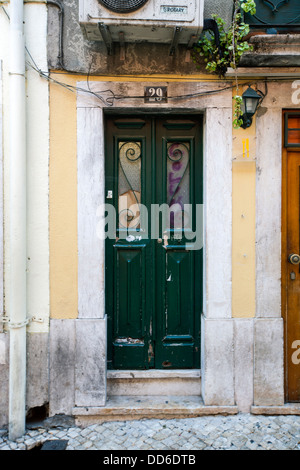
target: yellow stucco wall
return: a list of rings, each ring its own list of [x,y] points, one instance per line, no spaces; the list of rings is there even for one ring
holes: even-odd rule
[[[50,308],[51,318],[77,318],[77,202],[76,139],[76,94],[69,91],[55,84],[51,84],[50,89],[50,166],[49,170],[50,190],[49,202],[50,224]],[[68,77],[67,81],[76,85],[75,78]]]
[[[256,195],[255,191],[256,185],[256,123],[254,118],[251,128],[234,130],[233,128],[233,154],[232,177],[232,214],[233,218],[232,241],[232,316],[235,318],[250,318],[255,316],[255,249],[255,233]]]

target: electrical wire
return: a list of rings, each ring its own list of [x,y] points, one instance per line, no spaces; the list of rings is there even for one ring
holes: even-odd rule
[[[105,105],[109,107],[113,107],[116,100],[140,99],[144,99],[144,95],[117,95],[110,89],[95,91],[92,90],[90,85],[91,69],[91,64],[87,74],[87,89],[69,84],[55,79],[49,74],[49,71],[46,72],[41,70],[38,66],[32,55],[25,45],[25,49],[31,61],[26,60],[26,65],[38,73],[41,78],[45,79],[74,93],[81,92],[92,96],[100,100]],[[199,97],[212,95],[224,92],[236,88],[235,83],[227,86],[220,88],[181,95],[168,96],[168,100],[185,100]],[[252,85],[264,82],[267,91],[267,83],[283,81],[291,81],[291,77],[277,77],[273,79],[266,77],[264,79],[250,80],[249,83],[243,81],[243,85]],[[64,72],[55,71],[50,73],[52,75],[56,73],[85,74],[82,72],[72,71],[64,69]],[[8,14],[3,5],[1,6],[8,19],[10,19]],[[216,78],[212,79],[207,79],[204,81],[211,81],[218,82]],[[294,81],[297,77],[293,77]]]
[[[87,89],[62,82],[55,79],[39,69],[32,64],[28,62],[26,63],[39,74],[43,78],[53,83],[61,86],[68,89],[69,91],[78,92],[82,92],[93,96],[98,99],[102,102],[107,106],[112,107],[114,104],[114,100],[118,101],[130,99],[144,99],[144,95],[117,95],[110,89],[96,91],[92,91],[90,85],[89,78],[87,74]],[[231,85],[226,87],[198,92],[184,95],[169,96],[167,100],[176,100],[198,98],[196,97],[206,96],[231,90],[235,87],[235,85]],[[104,97],[105,94],[109,94],[111,96]]]
[[[55,84],[75,93],[80,92],[93,96],[101,101],[105,105],[109,107],[114,106],[114,102],[116,101],[132,99],[144,99],[144,95],[117,95],[110,89],[101,90],[97,91],[93,91],[90,85],[91,65],[87,74],[87,88],[78,87],[55,79],[46,72],[42,71],[37,65],[27,48],[26,49],[32,62],[26,61],[27,66],[28,66],[34,70],[43,78]],[[182,95],[168,96],[168,100],[176,100],[191,99],[199,97],[212,95],[224,92],[235,88],[235,83],[227,86],[220,88],[187,94]],[[275,82],[291,82],[291,77],[279,77],[273,78],[263,77],[265,78],[255,80],[243,81],[243,86],[257,85],[263,82],[265,85],[265,93],[261,93],[265,96],[268,92],[268,83]],[[297,77],[292,78],[294,81]],[[109,96],[105,97],[108,93]]]
[[[33,64],[26,60],[27,65],[34,70],[43,78],[74,93],[79,92],[91,95],[101,101],[105,106],[112,107],[115,101],[119,101],[131,99],[144,99],[144,95],[117,95],[110,89],[95,91],[91,90],[90,80],[90,76],[91,65],[87,74],[87,88],[78,87],[55,79],[46,72],[42,71],[37,67],[35,62]],[[220,88],[181,95],[168,96],[168,100],[181,100],[213,95],[231,90],[235,88],[235,83],[227,86]],[[260,93],[265,97],[268,92],[268,83],[273,82],[285,81],[290,82],[292,78],[288,77],[280,77],[271,79],[266,77],[263,79],[251,80],[247,82],[243,80],[243,86],[257,85],[263,82],[265,85],[265,93]],[[108,93],[109,96],[105,97]],[[30,57],[32,59],[31,54]]]
[[[34,70],[38,73],[40,77],[47,80],[68,90],[72,92],[81,92],[89,94],[95,97],[100,100],[103,104],[109,107],[115,106],[114,105],[115,100],[138,99],[144,99],[144,96],[120,95],[116,95],[111,89],[103,90],[98,92],[92,91],[90,86],[91,64],[87,74],[87,89],[72,85],[56,80],[48,74],[50,72],[45,72],[40,69],[37,64],[32,55],[25,45],[25,49],[31,61],[26,60],[26,65]],[[202,96],[205,96],[218,93],[232,89],[236,86],[235,85],[231,85],[226,87],[189,94],[174,96],[169,96],[168,100],[190,99]],[[3,9],[8,19],[11,20],[8,14],[2,4],[2,9]],[[75,73],[71,71],[66,71],[64,68],[64,72]],[[102,95],[109,94],[106,98]]]

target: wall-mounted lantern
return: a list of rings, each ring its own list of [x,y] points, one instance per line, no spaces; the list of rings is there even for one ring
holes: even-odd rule
[[[243,116],[242,114],[241,118],[243,121],[243,123],[241,127],[245,129],[251,126],[252,122],[252,119],[255,114],[257,110],[258,106],[264,97],[263,93],[261,92],[258,93],[249,86],[247,90],[243,93],[242,97],[243,101],[242,106]]]

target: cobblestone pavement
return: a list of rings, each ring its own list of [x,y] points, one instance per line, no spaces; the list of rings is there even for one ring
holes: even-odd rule
[[[208,416],[196,418],[163,420],[155,419],[145,419],[136,421],[106,422],[82,428],[73,425],[69,426],[59,425],[55,427],[42,426],[27,430],[26,434],[15,442],[9,441],[5,430],[0,431],[0,450],[32,450],[49,440],[68,440],[67,450],[175,450],[179,451],[214,450],[300,450],[300,416],[257,416],[245,414],[231,416]]]

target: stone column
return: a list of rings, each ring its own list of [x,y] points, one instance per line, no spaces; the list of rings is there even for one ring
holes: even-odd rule
[[[254,405],[284,405],[284,366],[283,321],[281,317],[281,193],[281,177],[282,147],[281,143],[282,127],[282,108],[273,108],[272,93],[272,86],[269,90],[270,107],[261,111],[258,115],[257,122],[257,158],[256,203],[257,207],[256,222],[256,315],[254,329]]]
[[[77,109],[77,143],[78,207],[78,318],[75,323],[76,350],[75,373],[75,406],[104,406],[106,402],[106,364],[107,330],[105,310],[105,239],[99,237],[98,216],[99,206],[105,202],[104,195],[105,187],[104,164],[104,141],[103,112],[101,108],[85,107]]]
[[[205,156],[204,171],[205,193],[205,222],[204,251],[205,255],[204,264],[204,310],[201,333],[202,337],[202,362],[201,366],[202,378],[202,395],[205,405],[216,405],[231,406],[235,404],[234,393],[234,376],[233,323],[231,316],[231,261],[232,227],[231,195],[232,189],[232,166],[231,162],[232,134],[232,109],[228,108],[208,108],[206,112],[205,133]]]
[[[106,402],[106,326],[104,283],[104,241],[97,236],[97,212],[99,205],[104,202],[104,164],[103,113],[102,109],[93,107],[78,107],[77,112],[77,206],[78,210],[77,227],[78,267],[78,314],[76,318],[69,318],[63,319],[55,318],[51,319],[50,328],[50,415],[65,413],[71,416],[74,407],[83,407],[104,406]]]

